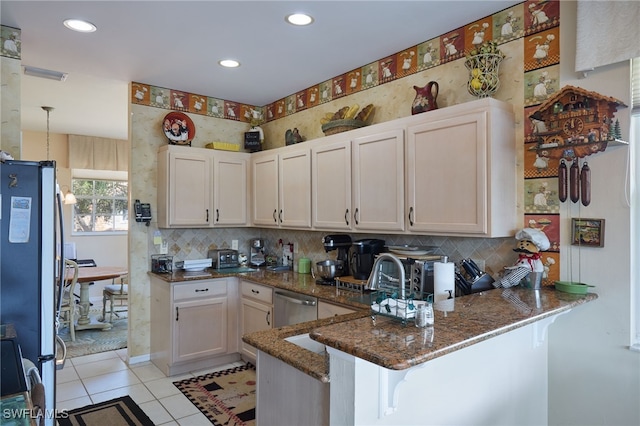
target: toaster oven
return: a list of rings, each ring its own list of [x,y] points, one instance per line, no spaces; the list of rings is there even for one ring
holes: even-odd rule
[[[216,269],[235,268],[239,266],[239,258],[237,250],[227,249],[216,249],[208,251],[208,257],[212,259],[212,267]]]

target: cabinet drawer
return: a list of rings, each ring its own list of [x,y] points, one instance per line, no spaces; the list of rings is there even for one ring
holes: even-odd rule
[[[219,281],[202,281],[186,284],[180,284],[174,285],[173,294],[173,300],[175,301],[187,299],[193,299],[223,296],[227,294],[226,280],[221,280]]]
[[[273,288],[245,281],[241,281],[241,293],[242,297],[251,298],[268,304],[272,304],[273,298]]]

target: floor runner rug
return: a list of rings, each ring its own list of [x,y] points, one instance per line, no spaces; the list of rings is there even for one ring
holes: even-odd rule
[[[231,426],[255,425],[256,389],[256,376],[255,367],[249,363],[243,366],[220,371],[192,378],[174,382],[175,386],[216,426],[220,425]]]
[[[128,396],[125,396],[100,403],[68,411],[68,417],[59,416],[57,420],[60,426],[147,426],[154,426],[154,424],[138,405]]]

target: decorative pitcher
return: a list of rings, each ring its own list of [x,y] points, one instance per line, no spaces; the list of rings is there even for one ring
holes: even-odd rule
[[[412,105],[412,115],[436,109],[438,108],[436,99],[439,91],[439,86],[437,82],[431,81],[425,86],[421,88],[417,86],[412,86],[417,93]]]

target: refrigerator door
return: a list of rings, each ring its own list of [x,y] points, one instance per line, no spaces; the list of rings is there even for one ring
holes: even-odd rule
[[[0,268],[0,323],[14,325],[23,356],[38,367],[45,390],[46,409],[55,409],[55,294],[58,284],[56,280],[56,201],[55,162],[32,162],[11,160],[0,164],[0,195],[1,199],[0,236],[1,263]]]

